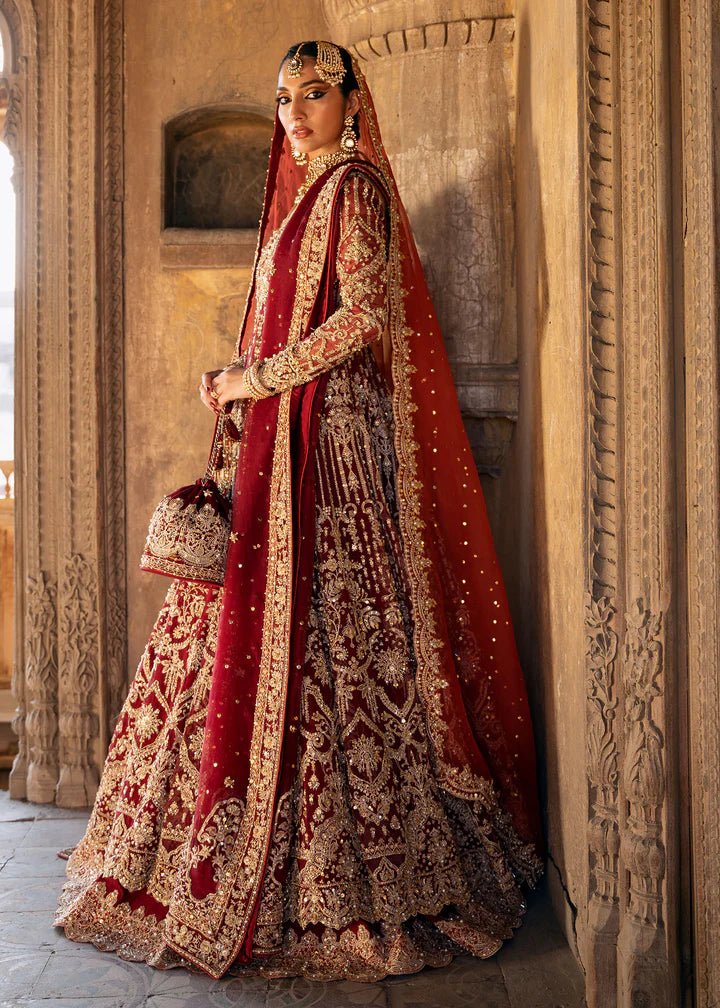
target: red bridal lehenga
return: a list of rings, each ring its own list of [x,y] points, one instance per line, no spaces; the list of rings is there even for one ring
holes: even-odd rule
[[[456,953],[490,957],[522,922],[525,886],[534,886],[543,869],[533,735],[503,582],[442,339],[409,226],[381,140],[367,84],[355,62],[362,98],[357,152],[314,165],[314,176],[304,180],[276,117],[256,260],[237,350],[244,364],[263,359],[263,380],[276,394],[232,408],[239,431],[231,474],[232,526],[223,588],[172,581],[115,729],[87,833],[71,854],[56,920],[69,937],[162,968],[186,964],[216,977],[231,972],[372,980],[448,963]]]

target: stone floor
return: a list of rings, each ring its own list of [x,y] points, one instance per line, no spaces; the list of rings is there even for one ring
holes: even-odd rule
[[[209,1008],[400,1008],[571,1008],[584,1007],[582,976],[558,928],[542,888],[531,896],[525,924],[497,955],[486,961],[463,956],[448,967],[374,984],[309,982],[303,979],[276,981],[249,978],[216,981],[178,969],[161,972],[65,939],[62,931],[50,924],[65,865],[56,855],[57,849],[76,843],[83,833],[88,814],[12,801],[0,790],[0,1007],[57,1008]]]

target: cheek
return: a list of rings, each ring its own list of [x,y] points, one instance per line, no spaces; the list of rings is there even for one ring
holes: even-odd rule
[[[318,114],[317,118],[322,121],[323,126],[328,130],[333,131],[337,131],[338,125],[341,121],[341,108],[335,103],[332,104],[328,102],[322,109],[318,109]]]

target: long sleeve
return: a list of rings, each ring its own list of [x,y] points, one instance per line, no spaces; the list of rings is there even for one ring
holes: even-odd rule
[[[264,386],[278,393],[310,380],[381,336],[385,328],[387,316],[386,202],[379,189],[362,173],[353,171],[345,178],[340,194],[340,220],[336,266],[340,306],[324,322],[295,344],[289,345],[260,363],[259,374]]]

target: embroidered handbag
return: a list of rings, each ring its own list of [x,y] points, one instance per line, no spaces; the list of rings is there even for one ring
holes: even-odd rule
[[[239,444],[240,434],[229,414],[222,412],[217,419],[206,474],[192,484],[184,486],[165,496],[158,504],[151,519],[145,545],[140,562],[141,569],[174,578],[209,585],[223,585],[231,513],[231,495],[232,477],[228,478],[228,456],[236,457],[236,452],[228,451],[227,440]]]

